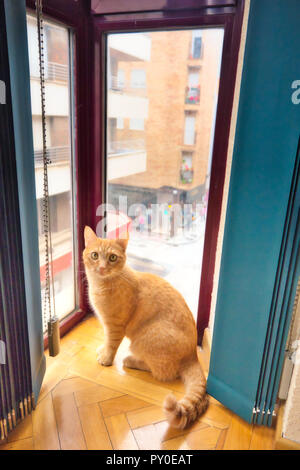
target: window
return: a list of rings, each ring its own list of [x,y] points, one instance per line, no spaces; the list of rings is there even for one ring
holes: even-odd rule
[[[122,89],[123,88],[125,87],[125,71],[121,69],[118,69],[117,74],[117,81],[118,87]]]
[[[214,132],[214,119],[217,102],[223,39],[223,28],[202,28],[201,33],[207,46],[206,56],[201,65],[201,91],[203,98],[201,104],[190,98],[199,96],[200,65],[191,64],[189,57],[192,41],[201,34],[199,30],[184,29],[133,33],[109,33],[107,40],[106,78],[108,83],[106,102],[106,150],[107,202],[122,214],[123,228],[131,223],[131,229],[128,250],[128,263],[137,270],[151,272],[167,279],[182,293],[196,318],[198,306],[200,277],[210,175],[210,161]],[[118,68],[126,70],[126,76],[130,77],[131,88],[122,93],[109,90],[109,83]],[[115,120],[124,119],[126,124],[123,130],[118,130]],[[115,228],[108,218],[107,225],[110,234]],[[186,89],[196,89],[195,94],[189,94],[188,104]],[[195,103],[198,107],[196,112],[190,109]],[[195,251],[200,254],[196,262]],[[196,140],[196,133],[202,136]]]
[[[191,54],[191,58],[195,59],[199,59],[201,58],[202,48],[202,34],[201,30],[194,30],[192,34],[192,43]]]
[[[191,170],[192,168],[193,153],[191,152],[182,152],[182,166],[183,166],[185,170]]]
[[[190,67],[189,66],[188,73],[188,85],[186,90],[186,94],[185,98],[186,104],[198,104],[200,101],[200,68]]]
[[[121,117],[117,117],[117,129],[124,129],[124,119]]]
[[[182,157],[180,175],[182,185],[183,184],[192,183],[193,179],[193,164],[192,166],[193,158],[193,153],[191,152],[182,152]]]
[[[61,320],[75,309],[75,283],[74,268],[73,207],[72,149],[71,108],[70,100],[71,88],[71,67],[70,63],[71,47],[71,32],[66,28],[49,21],[44,21],[45,93],[46,109],[47,143],[48,155],[51,162],[48,168],[49,188],[49,197],[53,258],[55,301],[56,314]],[[41,288],[43,293],[45,277],[43,213],[43,172],[42,149],[42,133],[38,53],[37,30],[36,19],[28,13],[27,18],[30,71],[32,118],[35,164],[36,192],[38,214]],[[46,321],[44,317],[44,325],[46,328]]]
[[[141,69],[135,69],[131,71],[131,87],[134,88],[145,88],[146,86],[146,74],[145,70]]]
[[[196,117],[195,113],[191,113],[187,112],[185,114],[185,118],[184,139],[184,144],[187,145],[194,145],[195,143],[195,125]]]
[[[144,119],[140,118],[130,118],[130,129],[133,130],[144,130]]]

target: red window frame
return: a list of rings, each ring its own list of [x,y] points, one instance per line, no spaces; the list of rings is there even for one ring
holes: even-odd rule
[[[94,172],[94,160],[88,157],[91,153],[92,144],[91,133],[92,117],[91,108],[92,102],[91,83],[93,79],[92,70],[92,40],[91,27],[92,19],[90,13],[89,2],[82,0],[75,2],[71,0],[43,0],[43,13],[46,18],[61,22],[64,26],[72,28],[74,35],[74,83],[75,95],[74,99],[75,137],[75,158],[76,190],[76,202],[77,216],[75,221],[77,244],[77,251],[78,266],[75,266],[78,298],[77,309],[60,322],[60,332],[62,336],[84,317],[90,310],[86,293],[85,280],[81,261],[83,248],[83,229],[86,224],[93,224],[92,217],[94,204],[91,197],[94,192],[92,183]],[[26,0],[26,6],[31,12],[35,13],[35,0]],[[45,349],[48,345],[48,340],[46,335],[44,341]]]
[[[244,0],[166,0],[164,4],[159,0],[91,0],[91,2],[84,0],[44,0],[43,14],[72,28],[75,36],[75,146],[77,197],[76,195],[77,210],[76,231],[79,263],[77,281],[79,309],[61,322],[61,334],[64,334],[90,311],[81,261],[83,247],[83,231],[85,224],[95,227],[97,223],[96,208],[105,201],[105,68],[105,43],[107,32],[133,31],[208,26],[224,26],[224,38],[213,154],[202,267],[197,326],[199,339],[201,343],[204,330],[208,325],[210,311],[218,233],[220,221],[230,125],[244,7]],[[26,0],[27,7],[34,10],[36,0]]]

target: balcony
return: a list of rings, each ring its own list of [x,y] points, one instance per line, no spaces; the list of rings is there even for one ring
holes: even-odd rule
[[[53,62],[47,62],[46,65],[45,75],[45,79],[51,81],[59,81],[67,83],[68,81],[68,76],[69,72],[68,69],[68,65],[65,65]]]
[[[146,171],[147,156],[145,148],[145,141],[142,139],[138,139],[134,140],[114,141],[109,143],[107,151],[108,173],[108,180],[111,181],[111,180],[139,173]]]
[[[46,115],[53,116],[69,116],[69,89],[66,82],[60,81],[49,80],[45,77],[46,78],[45,87],[45,95]],[[33,79],[30,81],[31,93],[31,97],[32,115],[41,115],[41,107],[40,88],[40,84],[38,79]]]
[[[193,177],[194,173],[193,169],[190,169],[186,170],[181,170],[180,175],[180,180],[181,184],[189,184],[193,182]]]
[[[107,114],[109,118],[131,118],[148,119],[148,112],[149,100],[144,96],[145,92],[145,89],[137,88],[133,88],[131,89],[123,87],[121,83],[117,81],[113,83],[109,84],[108,103],[107,110]]]
[[[47,156],[49,163],[54,164],[60,163],[61,162],[65,162],[70,160],[70,147],[68,146],[59,146],[55,147],[50,147],[47,151]],[[35,166],[38,167],[43,165],[43,151],[41,150],[37,150],[34,152]]]
[[[69,74],[68,65],[66,64],[61,64],[54,62],[49,61],[45,61],[45,81],[52,81],[59,82],[68,83],[69,78]],[[30,78],[33,79],[39,79],[39,74],[38,76],[39,71],[36,67],[34,70],[30,70]]]
[[[133,84],[131,82],[123,80],[116,76],[113,75],[109,77],[108,82],[108,89],[116,92],[130,94],[138,96],[145,96],[146,94],[146,86],[145,82],[138,82],[138,81]]]
[[[141,151],[145,151],[145,141],[142,139],[136,139],[134,140],[130,140],[114,141],[109,143],[107,153],[109,158],[110,157],[116,155],[122,155],[136,153],[140,153]]]
[[[111,90],[119,92],[123,92],[125,88],[125,81],[118,78],[117,76],[111,75],[109,78],[108,88]]]
[[[200,102],[200,87],[199,85],[196,87],[188,87],[186,88],[185,101],[186,104],[199,104]]]

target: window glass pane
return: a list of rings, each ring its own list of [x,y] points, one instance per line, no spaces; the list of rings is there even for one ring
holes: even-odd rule
[[[192,32],[192,39],[191,46],[192,44],[191,57],[194,59],[198,59],[201,57],[202,47],[202,34],[201,30],[196,30]]]
[[[111,204],[110,213],[115,209],[121,217],[108,216],[108,237],[113,236],[116,226],[132,224],[128,250],[128,262],[135,269],[154,273],[167,279],[183,294],[195,317],[197,313],[205,227],[210,177],[211,160],[223,41],[223,28],[204,28],[200,29],[109,34],[107,44],[107,183],[107,202]],[[113,87],[113,78],[118,76],[121,69],[125,85],[121,92]],[[118,123],[121,118],[124,124],[122,128]]]
[[[70,118],[70,52],[69,29],[44,20],[45,93],[46,107],[47,146],[50,163],[48,169],[49,199],[53,256],[54,283],[56,315],[61,319],[75,309],[73,230],[72,161]],[[36,19],[30,15],[27,15],[32,111],[37,205],[38,213],[41,289],[43,298],[45,282],[44,236],[43,220],[43,190],[42,131],[39,72],[38,45]],[[44,311],[44,327],[47,327]]]

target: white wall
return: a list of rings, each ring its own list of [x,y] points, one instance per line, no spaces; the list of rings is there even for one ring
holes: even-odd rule
[[[136,152],[136,153],[125,155],[110,155],[107,160],[108,170],[108,181],[112,181],[114,179],[135,174],[147,171],[146,170],[147,157],[146,152]]]
[[[108,107],[107,112],[109,118],[130,118],[147,119],[148,115],[148,100],[149,99],[128,94],[123,94],[112,91],[108,91]]]
[[[62,84],[62,85],[56,83],[46,82],[45,87],[45,96],[46,114],[49,116],[69,116],[69,93],[68,86]],[[30,87],[31,85],[31,95],[32,115],[41,115],[41,106],[40,83],[38,80],[31,80]]]
[[[70,168],[69,164],[57,164],[53,167],[49,166],[48,171],[49,196],[64,192],[70,191],[71,187],[71,175]],[[36,168],[35,172],[36,186],[36,198],[38,199],[43,197],[43,167],[39,168]]]

